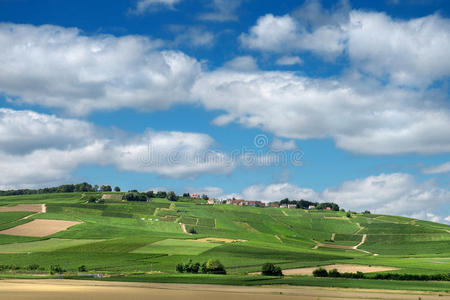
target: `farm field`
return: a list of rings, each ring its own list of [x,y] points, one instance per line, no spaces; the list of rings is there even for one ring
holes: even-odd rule
[[[102,280],[152,282],[204,283],[215,284],[250,285],[276,284],[399,289],[414,289],[445,292],[450,290],[450,282],[412,282],[358,279],[338,279],[316,278],[308,276],[316,267],[337,265],[347,272],[357,265],[370,274],[388,273],[426,275],[450,273],[450,226],[400,217],[353,213],[350,218],[343,212],[271,208],[241,207],[229,205],[207,205],[205,201],[181,198],[176,203],[160,198],[153,198],[151,202],[126,202],[117,197],[107,196],[104,203],[87,203],[80,192],[64,194],[46,194],[0,197],[1,207],[13,207],[18,204],[45,204],[46,210],[37,214],[29,211],[0,212],[0,276],[4,278],[31,277],[37,275],[52,278],[81,278],[77,275],[82,265],[87,272],[106,275]],[[226,267],[227,275],[182,274],[176,273],[176,265],[190,261],[202,264],[209,259],[218,259]],[[253,275],[261,271],[261,266],[268,262],[274,263],[285,270],[285,278],[277,278]],[[56,231],[43,232],[42,226],[34,225],[46,223],[58,227]],[[65,271],[61,274],[51,274],[51,268],[57,265]],[[302,268],[309,272],[296,272]]]

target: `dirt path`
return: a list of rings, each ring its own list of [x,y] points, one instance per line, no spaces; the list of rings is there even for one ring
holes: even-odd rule
[[[187,232],[186,227],[184,223],[180,223],[181,228],[184,233],[188,235],[193,235],[191,233]]]
[[[296,287],[281,286],[259,287],[229,286],[197,284],[193,285],[185,284],[113,282],[70,280],[60,280],[37,279],[33,280],[0,280],[0,299],[31,300],[52,300],[61,299],[68,300],[81,299],[114,300],[131,299],[135,300],[148,299],[172,300],[179,299],[191,300],[202,299],[228,300],[247,299],[267,300],[272,299],[296,300],[313,299],[420,299],[426,300],[443,299],[448,298],[448,293],[409,291],[331,288],[302,286]]]
[[[289,215],[283,210],[280,211],[286,216],[289,217]]]
[[[280,241],[280,243],[284,243],[283,242],[279,236],[278,235],[274,235],[274,237]]]
[[[335,240],[335,235],[337,234],[333,233],[332,234],[330,240],[333,241]]]
[[[359,243],[352,248],[356,250],[359,246],[360,246],[365,243],[367,236],[367,234],[363,234],[362,238],[360,242],[361,243]]]
[[[362,226],[361,227],[360,223],[355,223],[359,228],[354,234],[353,232],[354,235],[357,234],[364,229],[366,228]]]

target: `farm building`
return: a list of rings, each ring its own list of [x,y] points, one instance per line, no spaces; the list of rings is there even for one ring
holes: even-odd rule
[[[277,207],[275,208],[281,207],[277,204],[270,204],[270,207]]]
[[[290,209],[294,209],[298,207],[297,206],[296,204],[288,204],[288,206],[286,206]]]
[[[200,195],[198,194],[192,194],[191,197],[194,198],[200,198]]]
[[[315,206],[313,205],[309,205],[308,209],[315,209]]]

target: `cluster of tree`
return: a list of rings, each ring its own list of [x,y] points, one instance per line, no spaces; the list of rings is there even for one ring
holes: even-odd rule
[[[344,273],[340,273],[337,269],[333,269],[329,271],[323,268],[318,268],[313,271],[313,276],[316,277],[335,277],[354,278],[364,278],[364,273],[357,271],[359,272],[353,273],[346,272]]]
[[[146,191],[147,197],[152,198],[167,198],[167,193],[164,191],[159,191],[155,193],[155,192],[151,190],[151,191]]]
[[[100,192],[98,191],[107,192],[113,190],[110,185],[103,185],[100,187],[97,185],[92,186],[92,185],[85,182],[77,184],[66,184],[55,187],[51,187],[38,189],[22,189],[14,190],[0,191],[0,196],[25,195],[36,194],[59,193],[86,192]],[[114,191],[119,192],[120,189],[117,185],[114,189]]]
[[[50,274],[61,274],[66,272],[66,270],[61,267],[61,266],[57,264],[58,265],[51,265],[50,268]]]
[[[355,278],[374,279],[379,280],[405,280],[428,281],[432,280],[435,281],[450,281],[450,273],[442,274],[434,274],[430,275],[420,274],[408,274],[390,273],[386,273],[371,275],[367,275],[361,272],[351,273],[346,272],[341,274],[337,269],[333,269],[329,271],[323,268],[319,268],[313,271],[313,276],[318,277],[330,277]]]
[[[128,201],[139,201],[144,202],[148,200],[148,197],[146,193],[140,193],[136,191],[137,192],[127,192],[124,196],[125,200]]]
[[[265,263],[262,267],[262,275],[271,276],[284,276],[280,267],[276,266],[272,263]]]
[[[210,274],[226,274],[226,272],[225,268],[221,262],[219,260],[215,259],[209,259],[208,261],[202,264],[198,263],[199,262],[193,263],[191,259],[188,263],[184,264],[181,263],[176,266],[176,271],[180,273],[185,273],[183,272],[197,274],[197,273]]]
[[[311,206],[315,206],[316,209],[325,209],[329,206],[331,210],[335,211],[339,211],[339,207],[337,204],[330,202],[321,203],[308,201],[303,199],[299,200],[290,200],[286,198],[277,203],[280,205],[287,205],[292,204],[296,205],[296,208],[303,209],[308,209],[310,205]]]

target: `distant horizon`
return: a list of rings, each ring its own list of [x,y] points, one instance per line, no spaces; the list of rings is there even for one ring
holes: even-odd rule
[[[76,182],[101,182],[127,190],[162,190],[206,194],[216,198],[236,198],[269,202],[285,198],[321,202],[334,202],[347,210],[396,215],[450,224],[450,2],[439,0],[332,1],[328,0],[282,1],[228,0],[171,0],[79,1],[0,1],[0,190],[46,187]]]

